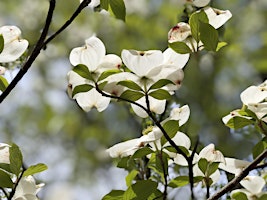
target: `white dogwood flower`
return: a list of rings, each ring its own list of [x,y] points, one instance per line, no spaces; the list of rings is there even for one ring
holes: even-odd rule
[[[241,182],[240,180],[240,184],[245,188],[243,189],[237,189],[232,191],[231,193],[231,197],[236,193],[240,192],[245,194],[247,196],[248,200],[258,199],[259,198],[263,195],[266,195],[267,193],[262,191],[264,187],[265,185],[266,187],[266,183],[265,181],[262,177],[258,176],[246,176]]]
[[[28,47],[28,41],[24,39],[20,39],[21,34],[21,30],[18,27],[14,26],[3,26],[1,27],[0,28],[0,35],[2,35],[4,40],[4,46],[2,51],[0,54],[0,63],[3,63],[12,62],[16,60],[25,52]]]
[[[205,12],[208,18],[209,22],[210,25],[217,29],[226,23],[232,16],[231,12],[228,10],[225,11],[210,7],[206,7],[205,9],[204,7],[204,12]]]
[[[85,46],[75,48],[71,51],[70,56],[70,60],[71,64],[75,66],[81,64],[85,65],[95,80],[90,80],[86,79],[75,72],[71,70],[68,74],[69,87],[71,91],[77,86],[86,84],[91,85],[93,88],[95,85],[94,81],[97,81],[97,79],[100,75],[103,72],[110,69],[118,69],[121,65],[121,59],[117,55],[111,54],[106,55],[106,51],[105,47],[103,43],[99,38],[93,36],[85,41]],[[82,109],[88,112],[94,107],[100,112],[106,109],[110,102],[110,98],[103,96],[94,88],[86,92],[77,93],[73,98],[74,98]]]
[[[36,196],[39,191],[44,185],[45,184],[40,184],[36,185],[36,183],[33,177],[34,176],[25,176],[27,177],[23,177],[19,182],[16,188],[16,190],[14,196],[13,195],[12,200],[38,200],[37,196]]]

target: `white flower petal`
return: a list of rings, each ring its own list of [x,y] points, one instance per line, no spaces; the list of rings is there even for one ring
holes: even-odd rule
[[[105,97],[100,94],[95,88],[94,88],[90,90],[90,91],[82,93],[77,93],[79,94],[75,95],[75,98],[78,104],[84,111],[89,112],[93,107],[97,108],[98,111],[101,112],[107,108],[110,102],[110,98]]]
[[[247,166],[251,163],[250,162],[242,160],[235,159],[233,158],[225,158],[225,163],[221,163],[219,164],[219,168],[230,173],[237,175]]]
[[[27,40],[21,39],[20,40],[16,39],[18,40],[13,40],[13,41],[4,45],[4,48],[0,55],[0,62],[3,63],[12,62],[18,59],[25,51],[28,47],[28,43],[29,44]]]
[[[240,183],[241,185],[251,193],[255,195],[260,193],[265,185],[265,181],[262,177],[258,176],[248,176],[244,178]]]
[[[169,48],[167,48],[163,53],[164,58],[163,63],[166,65],[173,65],[177,67],[177,69],[180,68],[180,69],[184,68],[184,67],[188,61],[190,56],[190,54],[182,54],[176,53],[173,49]]]
[[[199,154],[200,157],[203,158],[207,159],[207,161],[212,162],[220,162],[225,163],[225,159],[223,155],[220,151],[216,150],[215,151],[215,146],[214,144],[210,144],[208,145],[201,150]]]
[[[94,36],[93,36],[89,38],[84,42],[86,43],[84,47],[79,47],[75,48],[71,51],[69,59],[70,59],[71,64],[75,66],[79,64],[83,64],[87,66],[89,69],[89,71],[95,71],[103,58],[104,58],[106,52],[105,47],[102,41],[98,38]]]
[[[123,50],[121,55],[124,63],[129,69],[137,75],[141,77],[147,76],[148,72],[155,67],[156,67],[162,64],[163,59],[163,55],[161,51],[157,50],[152,50],[141,52],[142,51],[130,50]]]
[[[204,8],[204,12],[205,12],[209,20],[209,24],[215,28],[216,29],[217,29],[226,23],[232,16],[231,12],[228,10],[225,11],[214,8],[209,7],[205,7],[207,8]]]
[[[182,146],[186,148],[187,149],[189,149],[191,145],[191,142],[189,137],[185,134],[179,131],[178,131],[172,139],[174,143],[178,146]],[[170,146],[170,143],[168,142],[167,141],[164,145],[164,147],[169,146]]]
[[[4,163],[8,164],[10,163],[9,156],[9,151],[10,145],[4,143],[0,143],[0,163]]]
[[[181,126],[187,122],[189,118],[190,114],[190,109],[188,105],[185,105],[179,108],[174,108],[171,110],[169,119],[172,120],[178,120],[179,122],[179,126]]]
[[[248,109],[255,113],[258,119],[262,119],[267,113],[267,102],[263,102],[265,103],[249,104],[248,105]]]
[[[203,7],[209,4],[210,0],[193,0],[193,4],[197,7]]]
[[[191,35],[191,31],[190,26],[188,23],[183,22],[179,22],[178,24],[171,29],[168,33],[168,42],[171,43],[181,41],[183,41]]]
[[[114,54],[107,54],[109,55],[105,55],[101,61],[99,66],[98,67],[98,72],[101,73],[107,70],[115,69],[119,69],[121,67],[122,63],[121,58],[118,56]]]
[[[18,39],[19,38],[21,34],[21,30],[18,27],[14,26],[3,26],[1,27],[0,28],[0,34],[2,34],[4,38],[4,44],[6,44]]]
[[[135,151],[142,147],[142,143],[140,139],[141,138],[137,138],[135,139],[134,139],[119,143],[113,146],[106,150],[112,158],[120,157],[124,157],[132,155],[136,152]]]
[[[240,96],[241,100],[245,105],[258,103],[262,101],[267,98],[267,87],[255,86],[251,86],[249,87],[243,91]]]

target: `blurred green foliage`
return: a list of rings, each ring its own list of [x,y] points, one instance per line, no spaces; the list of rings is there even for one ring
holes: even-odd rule
[[[0,119],[1,141],[12,141],[18,144],[25,154],[25,159],[38,161],[46,163],[50,168],[47,173],[51,173],[56,165],[63,160],[69,160],[72,169],[67,178],[76,182],[92,180],[92,174],[97,168],[109,166],[111,162],[104,154],[104,149],[120,141],[139,136],[142,130],[144,123],[129,111],[129,106],[123,103],[116,103],[110,106],[108,110],[102,113],[98,113],[94,110],[85,114],[75,103],[67,97],[66,91],[67,85],[66,74],[71,68],[68,58],[71,49],[82,45],[85,39],[95,33],[105,44],[108,53],[115,53],[119,55],[122,49],[133,49],[142,50],[157,49],[164,50],[167,46],[167,32],[183,17],[183,5],[177,0],[147,0],[141,10],[133,7],[127,7],[126,24],[107,15],[93,12],[90,8],[86,8],[72,25],[49,45],[41,54],[30,71],[1,106]],[[231,131],[222,123],[221,118],[237,107],[241,107],[239,96],[240,92],[252,84],[258,84],[266,78],[267,70],[267,11],[267,4],[265,0],[213,0],[212,6],[222,9],[228,9],[233,13],[233,17],[224,27],[220,28],[220,37],[229,44],[217,53],[202,52],[193,55],[185,69],[185,77],[182,87],[176,94],[173,102],[183,105],[188,104],[191,110],[190,120],[182,131],[193,137],[199,135],[202,144],[214,143],[227,156],[246,158],[251,151],[252,147],[259,139],[259,134],[248,128],[238,132]],[[43,25],[49,1],[14,0],[1,2],[0,11],[0,25],[11,24],[16,25],[22,29],[23,38],[28,39],[32,48],[37,40]],[[67,20],[78,5],[79,0],[58,0],[51,29],[51,33],[56,30]],[[53,146],[59,148],[54,150]]]

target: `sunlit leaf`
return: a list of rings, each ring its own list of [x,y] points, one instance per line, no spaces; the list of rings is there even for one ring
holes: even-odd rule
[[[227,123],[226,125],[231,128],[235,129],[239,129],[252,124],[255,123],[251,120],[243,117],[238,116],[234,116],[236,117],[231,118]]]
[[[3,188],[11,188],[13,187],[13,183],[11,179],[10,175],[2,170],[0,170],[0,187]]]
[[[72,97],[74,97],[76,94],[90,91],[93,87],[93,86],[86,84],[82,84],[84,85],[79,85],[74,88],[72,93]]]
[[[108,11],[109,5],[109,0],[100,0],[100,7]]]
[[[126,177],[125,179],[127,187],[130,187],[132,183],[132,182],[135,178],[139,172],[136,170],[132,170]]]
[[[201,22],[200,25],[199,32],[200,30],[200,39],[203,43],[206,50],[211,51],[216,51],[218,45],[219,39],[218,33],[216,29],[212,26],[210,24]]]
[[[121,20],[125,21],[126,12],[126,8],[123,0],[110,0],[109,3],[112,11],[117,19],[121,19]]]
[[[183,42],[178,41],[178,42],[169,43],[168,46],[176,52],[181,54],[185,54],[190,53],[192,52],[190,48],[189,49],[188,45]]]
[[[198,166],[200,170],[201,170],[203,174],[205,174],[208,168],[209,163],[208,163],[207,159],[203,158],[201,158],[198,162]]]
[[[267,149],[267,138],[265,137],[254,146],[252,151],[253,155],[254,160],[257,156],[258,156],[265,150]]]
[[[178,187],[182,187],[188,184],[189,184],[189,177],[187,176],[179,176],[175,178],[170,181],[168,186],[175,188]]]
[[[150,86],[149,90],[161,88],[169,84],[170,84],[174,85],[175,84],[171,81],[167,79],[160,79],[160,80],[156,82],[151,86]]]
[[[10,157],[10,170],[14,173],[17,177],[21,171],[22,166],[23,162],[23,159],[22,154],[19,148],[16,144],[12,144],[10,148],[9,147]]]
[[[179,130],[179,122],[175,120],[170,120],[166,122],[163,125],[164,130],[166,131],[170,138],[173,138]],[[161,140],[162,144],[163,144],[167,142],[166,138],[164,137],[163,136]]]
[[[200,24],[201,22],[208,23],[208,18],[205,12],[203,11],[199,12],[196,12],[191,15],[189,19],[189,23],[191,30],[192,35],[193,37],[197,42],[198,43],[200,39]]]
[[[1,54],[4,48],[4,38],[2,34],[0,34],[0,52]]]
[[[218,169],[219,163],[217,162],[212,162],[214,163],[209,163],[208,168],[206,175],[209,177],[211,175]]]
[[[140,92],[137,91],[127,90],[125,91],[121,94],[120,98],[133,101],[136,101],[144,96],[144,94]]]
[[[92,76],[87,66],[82,64],[80,64],[78,65],[73,68],[73,71],[80,75],[82,77],[86,79],[94,81]]]
[[[248,199],[245,193],[241,192],[236,192],[231,195],[232,199],[237,200],[248,200]]]
[[[148,199],[153,193],[157,193],[157,185],[159,185],[155,182],[150,180],[140,180],[142,181],[138,181],[130,187],[128,188],[124,194],[123,198],[129,200],[131,199],[142,200]]]
[[[108,70],[103,72],[99,77],[97,81],[99,82],[100,81],[114,74],[122,72],[118,69],[111,69],[113,70]]]
[[[121,190],[112,190],[112,191],[103,197],[102,200],[123,200],[123,195],[125,191]]]
[[[227,46],[227,43],[225,42],[218,42],[218,44],[216,50],[217,51],[218,51],[225,46]]]
[[[133,90],[142,91],[142,88],[136,83],[130,80],[123,80],[125,81],[121,81],[116,84],[121,85],[128,88]]]
[[[168,91],[162,89],[158,89],[158,90],[153,91],[148,94],[150,96],[151,96],[156,99],[161,100],[168,100],[172,97],[171,96]]]
[[[132,155],[131,159],[132,157],[132,159],[137,158],[141,158],[149,154],[153,153],[153,149],[152,151],[151,148],[147,147],[144,147],[139,149]]]
[[[45,164],[41,163],[38,164],[34,165],[33,165],[28,168],[27,169],[23,174],[23,176],[27,176],[42,172],[43,171],[47,170],[48,168]]]
[[[0,75],[0,90],[3,91],[7,88],[8,84],[8,82],[4,77]]]

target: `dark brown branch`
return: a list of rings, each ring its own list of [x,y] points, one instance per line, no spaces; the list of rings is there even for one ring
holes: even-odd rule
[[[216,193],[211,197],[207,200],[214,200],[218,199],[225,194],[233,189],[241,180],[247,176],[250,171],[256,168],[259,163],[267,157],[267,149],[263,152],[249,165],[237,176],[231,180],[228,184],[224,186],[221,190]]]
[[[70,18],[70,19],[66,21],[67,22],[61,26],[56,32],[46,39],[50,25],[52,21],[52,19],[53,13],[55,8],[56,0],[50,0],[50,4],[46,20],[45,25],[42,32],[40,37],[28,59],[22,67],[18,73],[8,86],[4,92],[0,95],[0,103],[4,102],[3,101],[10,93],[15,87],[22,78],[27,72],[29,68],[30,68],[42,49],[51,41],[69,26],[79,14],[91,1],[92,0],[84,0],[79,6]]]
[[[38,55],[39,55],[41,50],[43,46],[43,43],[48,33],[49,27],[52,21],[52,18],[56,3],[55,0],[50,0],[50,4],[47,16],[43,30],[40,37],[35,46],[31,54],[28,59],[22,67],[18,73],[8,86],[3,92],[0,97],[0,103],[7,97],[17,84],[27,72],[30,67],[35,60]]]

